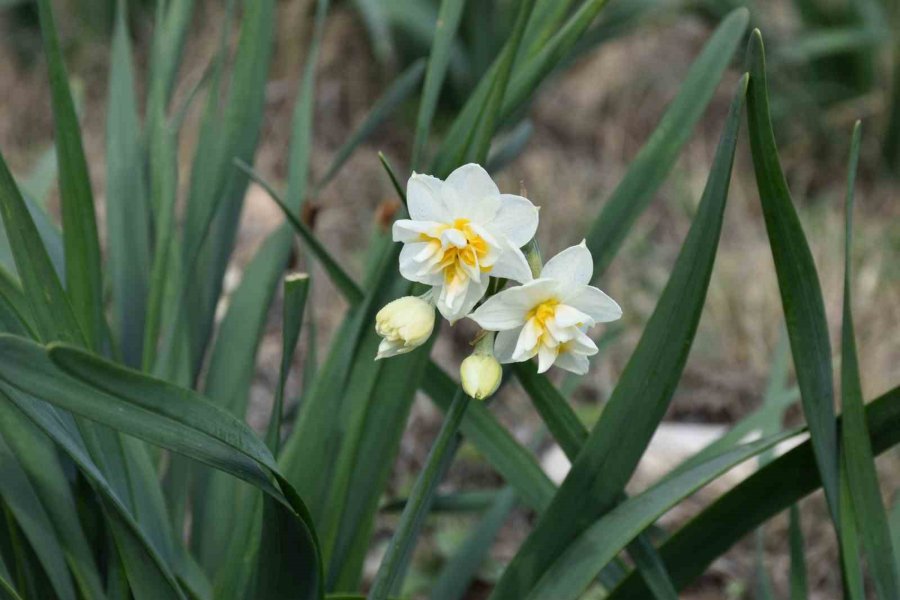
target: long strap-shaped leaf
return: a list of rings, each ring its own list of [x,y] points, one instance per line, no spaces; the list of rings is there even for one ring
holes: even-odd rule
[[[293,578],[299,598],[320,598],[322,574],[317,539],[303,501],[279,473],[274,459],[263,442],[245,424],[192,391],[150,378],[140,373],[120,367],[70,346],[55,345],[48,351],[38,344],[10,336],[0,336],[0,381],[75,413],[226,471],[253,484],[277,502],[290,517],[280,515],[288,539],[304,543],[299,550],[306,558],[283,575]]]
[[[779,442],[799,433],[795,430],[768,437],[758,441],[734,448],[708,461],[692,467],[673,477],[666,479],[652,488],[624,502],[597,521],[579,535],[553,563],[526,599],[531,600],[566,600],[579,598],[603,566],[614,557],[640,531],[650,525],[667,511],[700,488],[742,462],[770,448]]]
[[[551,504],[503,575],[491,597],[501,599],[521,599],[528,594],[558,556],[583,529],[614,507],[667,408],[682,373],[701,313],[717,247],[728,190],[747,80],[746,75],[739,84],[696,217],[677,259],[670,278],[637,346],[600,418]]]
[[[659,549],[674,583],[681,590],[703,573],[709,564],[759,525],[822,486],[811,441],[807,440],[784,455],[774,460],[720,498],[667,540]],[[866,405],[866,417],[873,453],[877,455],[900,443],[900,387],[893,389]],[[610,596],[608,600],[622,600],[646,597],[647,589],[637,573],[631,573]]]
[[[886,512],[883,503],[866,421],[856,348],[852,311],[852,235],[854,191],[862,127],[858,121],[853,130],[848,171],[848,184],[846,200],[845,272],[844,276],[841,379],[843,418],[841,432],[843,459],[846,465],[847,482],[862,543],[878,597],[887,600],[900,597],[895,569],[895,561]]]
[[[748,65],[751,75],[748,97],[748,131],[759,193],[776,270],[803,407],[824,484],[824,489],[835,525],[839,522],[838,499],[839,477],[837,435],[834,418],[831,351],[823,301],[815,265],[781,168],[769,113],[763,42],[759,30],[753,30],[748,49]]]
[[[103,303],[100,249],[89,174],[82,144],[81,135],[54,21],[50,0],[38,0],[38,6],[45,52],[48,67],[55,126],[55,142],[57,151],[64,240],[67,288],[76,314],[90,347],[98,347],[105,333]]]
[[[537,373],[534,365],[530,363],[519,363],[514,366],[514,372],[531,399],[548,429],[571,462],[575,460],[589,435],[588,431],[566,400],[547,378]],[[677,599],[677,594],[665,571],[664,566],[655,552],[653,543],[642,533],[629,547],[629,553],[654,591],[654,596],[657,600],[670,599]],[[627,498],[623,492],[619,501],[623,501]]]
[[[746,30],[749,17],[747,9],[737,9],[723,20],[689,70],[678,94],[669,106],[653,133],[631,163],[626,174],[616,187],[586,236],[586,242],[594,259],[594,279],[602,276],[621,246],[636,220],[649,205],[674,164],[679,154],[708,105]]]

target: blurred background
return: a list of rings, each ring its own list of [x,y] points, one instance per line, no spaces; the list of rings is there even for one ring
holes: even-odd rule
[[[857,195],[855,266],[855,313],[864,391],[870,399],[896,385],[900,376],[900,6],[896,0],[695,0],[611,0],[572,59],[545,84],[536,100],[507,131],[507,156],[495,156],[500,189],[516,193],[521,187],[543,211],[539,241],[545,257],[579,241],[674,96],[688,68],[722,15],[744,3],[767,41],[773,116],[783,166],[818,266],[835,347],[840,324],[845,173],[851,127],[857,118],[863,119],[863,144]],[[782,344],[782,311],[748,151],[744,141],[739,146],[724,231],[703,316],[685,374],[669,412],[630,486],[638,491],[761,406],[772,381],[792,397],[792,375],[777,358]],[[600,285],[625,308],[625,318],[602,334],[600,359],[584,379],[554,376],[587,424],[595,421],[662,290],[702,192],[731,93],[741,71],[734,64],[667,181]],[[317,70],[313,170],[317,178],[396,76],[428,53],[437,18],[438,0],[351,0],[335,3],[327,22]],[[18,180],[53,213],[57,204],[49,91],[35,7],[26,0],[0,0],[0,144]],[[417,106],[405,104],[357,150],[342,173],[307,201],[304,215],[328,246],[360,273],[365,262],[362,248],[389,225],[396,198],[376,155],[384,151],[399,172],[407,173]],[[61,0],[55,3],[69,71],[75,86],[94,191],[103,190],[109,44],[115,8],[114,0]],[[277,47],[268,82],[266,118],[256,161],[258,172],[279,185],[286,179],[291,112],[311,30],[313,1],[285,0],[279,3]],[[787,518],[777,518],[723,557],[685,594],[686,598],[747,598],[786,597],[788,576]],[[512,22],[513,1],[472,0],[466,7],[437,117],[436,137],[495,55]],[[415,403],[381,518],[385,544],[395,517],[388,504],[408,493],[440,423],[440,412],[424,396]],[[478,514],[455,513],[433,516],[417,552],[407,591],[413,597],[430,588],[444,561],[464,540]],[[174,103],[184,102],[201,80],[220,39],[227,0],[197,0]],[[836,551],[821,497],[804,500],[803,524],[813,598],[840,597]],[[541,440],[540,422],[515,382],[502,390],[492,409],[520,440],[535,447],[550,477],[560,481],[568,466],[560,450]],[[226,274],[226,289],[235,285],[260,242],[281,223],[281,212],[258,187],[249,187],[235,262]],[[277,378],[280,344],[277,302],[260,353],[250,422],[263,423]],[[481,598],[524,537],[532,515],[511,505],[510,514],[469,598]],[[498,490],[503,484],[472,447],[465,446],[442,491]],[[148,58],[154,0],[129,0],[139,88]],[[314,269],[314,300],[309,307],[325,343],[340,317],[341,301]],[[666,516],[661,525],[675,528],[743,475],[739,469]],[[475,331],[461,322],[436,346],[436,358],[453,372]],[[892,451],[879,459],[886,502],[893,507],[900,482],[900,457]],[[188,109],[182,153],[185,171],[203,103],[195,100]],[[795,402],[782,414],[787,424],[803,421]],[[370,563],[374,571],[383,547],[374,548]],[[301,346],[297,364],[310,358]]]

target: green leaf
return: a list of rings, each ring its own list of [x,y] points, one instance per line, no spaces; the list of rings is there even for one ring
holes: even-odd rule
[[[755,29],[749,42],[748,61],[751,77],[748,92],[748,130],[758,189],[776,270],[804,413],[808,424],[832,517],[836,527],[839,522],[839,474],[838,443],[834,417],[831,359],[831,351],[823,301],[815,265],[781,168],[769,114],[764,52],[761,34]]]
[[[103,314],[103,297],[100,249],[89,174],[82,144],[80,129],[71,94],[51,8],[50,0],[38,0],[38,12],[40,17],[44,49],[48,67],[55,126],[55,139],[58,161],[62,219],[64,236],[67,291],[89,347],[99,347],[105,335],[105,322]]]
[[[388,88],[371,109],[363,121],[348,138],[336,153],[327,171],[316,184],[315,190],[319,191],[327,185],[341,169],[356,148],[363,142],[389,117],[403,104],[417,87],[424,73],[425,65],[423,60],[417,60],[410,65]]]
[[[419,106],[411,164],[413,170],[418,168],[426,147],[432,122],[449,63],[452,47],[465,5],[465,0],[442,0],[440,7],[428,62],[428,68]]]
[[[45,510],[54,530],[65,553],[76,584],[85,598],[104,598],[103,589],[98,571],[85,534],[81,526],[70,487],[51,441],[44,435],[16,409],[4,401],[0,403],[0,433],[2,440],[21,465],[22,472],[30,481],[28,485],[33,486],[35,495],[38,499],[35,510]]]
[[[284,402],[285,388],[299,337],[302,324],[302,319],[309,292],[310,282],[309,274],[300,273],[287,276],[284,280],[284,291],[282,325],[282,356],[276,393],[266,437],[267,444],[273,454],[277,456],[280,445],[280,435]]]
[[[790,600],[806,600],[808,596],[806,557],[800,512],[797,503],[791,505],[789,516],[790,564]]]
[[[106,195],[108,256],[112,292],[114,321],[124,362],[130,366],[140,366],[142,352],[150,267],[150,212],[144,172],[144,159],[140,143],[140,129],[134,85],[131,48],[127,26],[126,2],[119,0],[111,54],[107,126],[107,191]]]
[[[558,555],[528,595],[522,597],[529,599],[563,600],[578,598],[590,584],[603,565],[610,560],[632,539],[666,512],[700,488],[735,466],[799,432],[795,430],[773,436],[729,450],[719,456],[691,468],[673,477],[668,478],[646,491],[622,503],[586,528]]]
[[[697,214],[660,299],[600,418],[551,504],[504,573],[493,593],[494,598],[524,598],[559,555],[584,528],[614,508],[666,410],[682,373],[703,306],[721,229],[747,81],[746,75],[741,81],[733,101]]]
[[[143,530],[126,504],[128,500],[121,495],[114,482],[110,482],[90,456],[75,421],[70,415],[25,394],[4,381],[0,383],[0,401],[10,401],[49,436],[76,464],[99,496],[98,502],[109,529],[132,591],[137,600],[185,599],[170,568],[161,556],[157,546]],[[117,457],[111,453],[107,458],[111,460]]]
[[[749,17],[747,9],[739,9],[732,12],[719,26],[689,70],[678,94],[668,108],[651,136],[632,161],[625,175],[603,207],[586,236],[586,242],[594,258],[594,279],[601,277],[621,247],[627,235],[640,215],[649,205],[675,163],[680,151],[690,138],[694,127],[705,111],[746,30]]]
[[[23,198],[12,177],[2,156],[0,156],[0,210],[16,263],[36,331],[43,341],[59,340],[80,343],[84,338],[68,298],[56,273]]]
[[[808,440],[771,462],[718,499],[660,546],[659,551],[676,586],[682,589],[703,573],[709,564],[759,525],[819,488],[821,482],[811,441]],[[866,405],[866,415],[873,451],[876,455],[900,443],[900,388],[895,388]],[[610,600],[620,600],[645,597],[647,592],[644,584],[636,573],[631,573],[610,596]]]
[[[842,410],[841,446],[846,467],[847,485],[855,509],[856,521],[872,578],[878,597],[884,599],[900,597],[897,581],[894,555],[885,508],[883,503],[866,421],[857,355],[852,312],[852,235],[854,191],[861,136],[861,127],[858,120],[853,131],[848,170],[848,183],[846,203],[845,272],[844,276],[841,379]]]
[[[18,285],[4,269],[0,266],[0,324],[8,333],[17,333],[29,337],[36,337],[30,311],[24,294]]]
[[[66,562],[65,552],[58,538],[52,522],[27,476],[9,447],[0,436],[0,495],[33,549],[57,596],[63,600],[75,600],[76,592]]]
[[[486,557],[499,531],[518,501],[515,491],[508,487],[497,494],[493,503],[483,517],[472,528],[470,533],[463,543],[454,551],[454,555],[444,566],[435,581],[429,596],[430,600],[462,600]]]
[[[278,471],[275,461],[263,442],[242,422],[195,393],[124,368],[69,346],[55,345],[47,351],[37,344],[9,336],[0,336],[0,355],[4,359],[0,371],[0,380],[83,416],[223,470],[254,485],[278,503],[286,514],[272,514],[282,525],[283,539],[303,543],[290,554],[301,553],[305,559],[289,567],[281,564],[282,576],[299,583],[298,598],[317,598],[321,596],[322,574],[317,539],[304,503]],[[277,597],[260,594],[261,598]]]
[[[456,393],[454,399],[414,486],[408,503],[401,514],[400,521],[383,558],[367,598],[369,600],[386,600],[392,589],[400,582],[399,578],[413,550],[438,484],[448,468],[461,440],[458,431],[466,410],[471,399],[459,388]]]

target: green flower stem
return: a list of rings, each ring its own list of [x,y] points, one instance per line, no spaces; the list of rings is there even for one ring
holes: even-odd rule
[[[399,524],[380,566],[367,600],[386,600],[405,570],[426,517],[429,512],[438,485],[452,461],[461,441],[461,436],[458,431],[471,398],[458,388],[436,439],[427,458],[425,466],[421,472],[401,515]]]

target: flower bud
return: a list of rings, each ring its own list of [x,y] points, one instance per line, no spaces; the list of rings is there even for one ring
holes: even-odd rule
[[[502,378],[502,369],[500,364],[492,354],[484,354],[476,352],[465,359],[460,366],[460,374],[462,386],[465,392],[474,399],[481,400],[486,399],[495,393],[499,386]]]
[[[435,318],[434,306],[426,300],[412,296],[406,296],[393,301],[384,306],[376,315],[376,331],[383,339],[379,346],[376,360],[406,353],[423,344],[430,336],[433,330]]]

